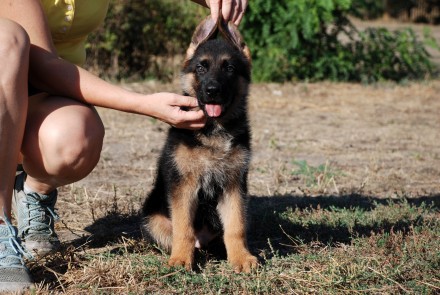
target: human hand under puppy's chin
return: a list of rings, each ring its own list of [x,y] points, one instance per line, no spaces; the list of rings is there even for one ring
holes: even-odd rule
[[[149,108],[151,113],[149,115],[158,119],[174,127],[183,129],[196,130],[203,128],[206,122],[206,119],[203,111],[198,108],[197,99],[189,96],[184,96],[173,93],[162,92],[148,95],[148,100]]]

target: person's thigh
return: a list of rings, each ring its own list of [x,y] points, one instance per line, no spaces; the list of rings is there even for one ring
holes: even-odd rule
[[[104,128],[101,120],[95,108],[71,99],[55,96],[47,96],[47,94],[41,94],[29,98],[29,108],[22,148],[24,168],[30,177],[51,187],[56,187],[74,182],[83,178],[93,170],[99,159],[104,136]]]

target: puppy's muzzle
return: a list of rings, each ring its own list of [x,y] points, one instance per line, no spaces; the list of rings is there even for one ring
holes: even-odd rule
[[[224,110],[221,92],[222,92],[221,86],[218,82],[214,80],[210,80],[204,87],[204,97],[202,103],[204,104],[204,108],[207,115],[212,118],[220,117]]]

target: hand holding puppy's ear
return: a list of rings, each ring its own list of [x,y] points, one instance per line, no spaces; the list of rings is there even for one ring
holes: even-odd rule
[[[218,19],[221,13],[222,19],[226,22],[231,22],[238,26],[242,20],[243,16],[248,4],[248,0],[206,0],[206,4],[211,10],[211,16],[214,21]]]

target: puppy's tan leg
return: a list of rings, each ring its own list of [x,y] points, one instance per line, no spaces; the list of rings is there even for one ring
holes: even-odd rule
[[[166,216],[162,213],[153,214],[145,219],[144,225],[143,229],[145,230],[145,234],[150,237],[163,248],[168,251],[172,250],[171,249],[172,243],[172,226],[171,219]]]
[[[224,228],[224,240],[227,252],[228,261],[230,262],[236,272],[249,272],[258,265],[258,261],[256,257],[250,254],[249,250],[247,249],[246,234],[245,202],[242,197],[238,187],[233,188],[228,190],[219,203],[218,209]]]
[[[193,224],[197,207],[197,183],[188,177],[173,190],[171,200],[171,215],[173,235],[172,240],[172,247],[171,256],[169,262],[169,266],[185,266],[185,268],[189,270],[191,269],[194,256],[195,234]]]

